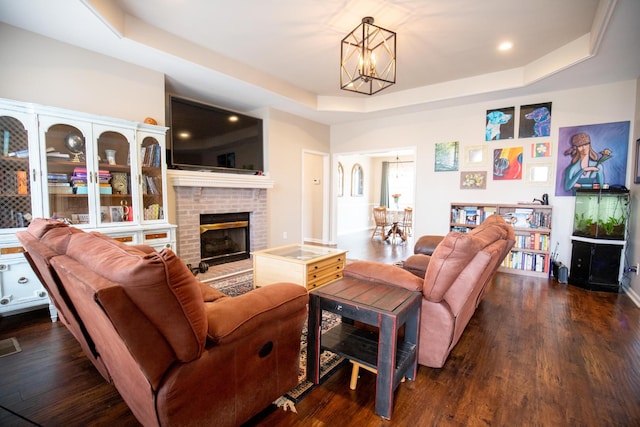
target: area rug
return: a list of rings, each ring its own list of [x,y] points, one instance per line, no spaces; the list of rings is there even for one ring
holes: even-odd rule
[[[299,367],[298,374],[298,385],[285,396],[296,403],[314,388],[315,384],[307,380],[306,375],[307,351],[307,325],[306,322],[302,330]],[[244,277],[222,283],[212,283],[210,285],[229,296],[237,296],[247,292],[253,289],[253,285],[252,274],[248,279]],[[320,356],[320,384],[341,366],[345,359],[337,354],[324,350]],[[321,333],[324,333],[341,322],[341,317],[333,313],[323,312],[322,316]]]

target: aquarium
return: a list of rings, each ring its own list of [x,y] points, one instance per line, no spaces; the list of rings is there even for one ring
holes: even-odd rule
[[[625,189],[580,190],[576,190],[574,225],[573,235],[578,236],[599,239],[625,240],[627,219],[629,214],[629,191]]]

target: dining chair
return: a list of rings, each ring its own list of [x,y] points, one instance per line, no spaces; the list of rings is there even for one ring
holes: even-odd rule
[[[378,207],[373,207],[373,214],[375,223],[375,227],[371,239],[373,239],[378,233],[384,240],[386,237],[386,228],[391,225],[387,217],[387,209],[383,206]]]
[[[407,236],[411,236],[412,225],[413,209],[410,207],[406,207],[404,210],[404,214],[398,225],[406,237]]]

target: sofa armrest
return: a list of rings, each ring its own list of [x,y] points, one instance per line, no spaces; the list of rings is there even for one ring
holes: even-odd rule
[[[438,245],[443,240],[445,236],[435,235],[426,235],[420,237],[416,242],[414,248],[414,254],[432,255]]]
[[[419,254],[415,254],[406,259],[403,263],[403,268],[418,277],[424,279],[431,257],[430,255]]]
[[[424,280],[405,270],[396,266],[376,262],[366,261],[357,261],[347,265],[343,271],[344,276],[360,280],[391,285],[401,287],[413,291],[422,291]]]
[[[278,283],[258,288],[237,297],[223,298],[205,304],[206,314],[208,322],[208,339],[218,344],[227,344],[243,338],[262,328],[268,328],[277,319],[294,317],[301,312],[306,316],[307,311],[308,295],[307,290],[302,286],[291,283]]]

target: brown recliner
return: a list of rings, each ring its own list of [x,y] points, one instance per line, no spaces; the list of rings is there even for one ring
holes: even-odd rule
[[[114,385],[137,419],[145,426],[237,425],[246,421],[297,385],[301,331],[307,316],[308,293],[302,286],[289,283],[277,283],[231,298],[198,281],[172,250],[157,251],[128,246],[99,233],[86,233],[50,220],[37,219],[18,237],[25,243],[31,259],[48,260],[48,266],[34,261],[37,270],[44,266],[67,296],[69,312],[75,311],[78,321],[95,348],[95,359],[104,365]],[[32,236],[42,245],[33,244]]]
[[[344,276],[365,281],[386,283],[422,293],[421,316],[419,339],[418,363],[425,366],[437,368],[444,366],[449,354],[459,340],[463,332],[474,313],[493,275],[515,242],[513,229],[499,215],[494,215],[469,233],[450,232],[436,245],[431,255],[418,254],[412,256],[414,268],[423,267],[426,274],[420,271],[416,273],[391,265],[362,261],[349,264],[344,270]]]

